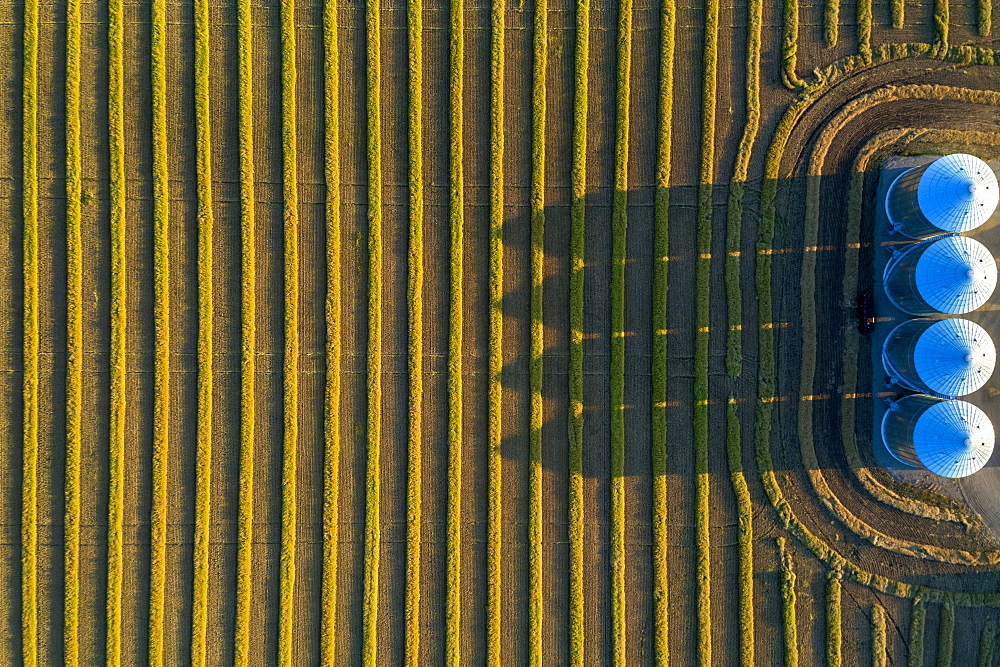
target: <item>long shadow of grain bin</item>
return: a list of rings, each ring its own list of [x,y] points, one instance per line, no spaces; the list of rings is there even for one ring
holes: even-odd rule
[[[569,470],[571,444],[571,323],[573,214],[570,204],[544,208],[544,254],[541,291],[541,330],[544,344],[539,385],[532,387],[531,368],[532,305],[532,217],[529,207],[510,207],[504,223],[504,337],[502,453],[505,458],[530,461],[532,431],[541,436],[541,463],[545,469]],[[605,477],[611,475],[611,447],[612,235],[613,194],[610,188],[589,192],[584,201],[583,306],[582,348],[583,426],[581,473],[587,477]],[[628,191],[624,301],[624,387],[625,475],[649,475],[651,470],[651,374],[653,330],[652,317],[655,212],[653,187]],[[674,425],[670,447],[691,452],[692,372],[693,348],[696,188],[672,187],[669,313],[669,346],[668,422]],[[540,395],[541,411],[532,427],[532,395]]]

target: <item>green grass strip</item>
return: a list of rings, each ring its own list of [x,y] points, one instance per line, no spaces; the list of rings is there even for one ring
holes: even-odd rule
[[[590,0],[577,0],[574,91],[574,108],[571,182],[570,296],[569,311],[570,339],[569,395],[570,407],[568,437],[569,441],[568,520],[569,554],[569,656],[571,664],[582,666],[584,659],[584,536],[582,467],[584,430],[584,407],[583,356],[585,247],[586,205],[588,90],[588,74],[590,58]]]
[[[543,613],[542,552],[542,472],[541,468],[543,408],[542,392],[544,336],[542,307],[543,299],[543,286],[545,203],[544,193],[547,47],[548,43],[547,0],[536,0],[533,29],[532,134],[532,149],[530,204],[531,215],[530,228],[531,240],[530,279],[529,387],[530,393],[529,428],[528,538],[529,542],[528,589],[528,662],[534,667],[542,663],[542,617]]]
[[[504,208],[504,98],[505,0],[491,0],[491,83],[490,226],[489,267],[490,313],[489,317],[488,458],[487,590],[486,647],[487,665],[498,667],[501,663],[502,570],[501,565],[502,548],[502,378],[503,356],[503,263],[504,257],[503,234]]]
[[[837,44],[839,35],[839,17],[840,5],[839,0],[825,0],[823,21],[824,27],[824,37],[825,43],[828,48],[835,46]]]
[[[81,17],[79,0],[67,0],[66,12],[66,198],[67,268],[67,352],[64,559],[64,618],[63,639],[65,663],[71,665],[79,663],[79,601],[80,579],[79,565],[81,506],[81,454],[82,440],[83,308],[81,208],[82,192],[81,167],[80,88],[80,45]]]
[[[826,591],[826,642],[827,666],[832,667],[839,667],[842,663],[842,578],[840,573],[834,570],[828,573]]]
[[[239,667],[245,667],[249,660],[249,640],[253,561],[253,497],[256,385],[256,255],[254,166],[253,143],[252,64],[252,0],[238,0],[237,10],[238,66],[238,117],[241,245],[241,385],[238,540],[237,548],[236,609],[234,624],[234,662]]]
[[[451,665],[461,664],[461,615],[462,573],[461,569],[462,541],[461,521],[463,414],[463,280],[464,192],[463,143],[464,41],[465,20],[463,0],[452,0],[450,7],[451,24],[450,61],[450,246],[450,301],[448,367],[449,420],[447,576],[445,646],[445,661]]]
[[[324,421],[324,477],[322,606],[320,640],[320,661],[325,664],[334,663],[338,654],[336,617],[338,597],[339,509],[340,455],[341,354],[342,306],[340,295],[341,275],[341,179],[339,146],[340,138],[340,114],[339,46],[336,2],[326,2],[323,7],[324,81],[324,144],[326,199],[325,204],[326,244],[326,371]]]
[[[797,74],[797,58],[799,23],[799,9],[798,0],[783,0],[783,24],[781,58],[782,67],[781,76],[783,84],[790,89],[797,90],[805,88],[806,84]]]
[[[924,640],[926,617],[926,604],[922,599],[918,598],[913,601],[911,611],[911,615],[909,631],[908,652],[908,667],[922,667],[924,660]]]
[[[710,589],[711,578],[709,449],[709,370],[710,276],[713,212],[713,188],[715,161],[715,110],[717,94],[716,74],[717,68],[719,0],[710,0],[706,5],[703,65],[701,124],[701,156],[698,198],[697,252],[695,286],[694,416],[694,448],[695,490],[694,509],[695,517],[698,663],[707,666],[712,664],[711,604]]]
[[[872,667],[886,667],[888,658],[887,649],[886,614],[884,609],[881,605],[876,603],[872,607],[871,619],[872,629]]]
[[[934,27],[934,44],[935,52],[941,57],[945,56],[948,48],[949,42],[950,6],[949,0],[935,0],[934,5],[933,21]]]
[[[625,336],[625,272],[628,211],[628,165],[631,61],[632,55],[632,0],[621,0],[618,33],[617,94],[614,178],[613,184],[610,307],[611,325],[609,394],[611,415],[610,434],[611,455],[610,540],[611,600],[611,655],[615,665],[625,664],[626,649],[625,550],[625,497],[624,474],[625,433],[624,424]]]
[[[297,461],[299,412],[298,395],[300,340],[298,326],[299,292],[299,231],[297,161],[297,118],[296,91],[297,81],[295,0],[285,0],[281,5],[281,48],[282,78],[281,85],[284,225],[284,311],[285,335],[283,377],[284,429],[282,473],[282,517],[279,578],[278,663],[283,666],[292,665],[295,641],[294,628],[297,535]]]
[[[992,667],[996,641],[996,624],[993,618],[989,618],[986,622],[981,633],[977,658],[977,663],[978,667]]]
[[[106,652],[108,665],[119,665],[121,652],[121,618],[123,559],[123,508],[124,504],[123,465],[125,446],[126,301],[126,268],[125,219],[126,193],[124,121],[124,46],[123,31],[124,21],[123,0],[109,0],[109,24],[108,31],[109,53],[109,147],[111,302],[110,371],[109,489],[108,512],[108,560]]]
[[[955,614],[953,605],[946,603],[941,606],[941,614],[940,618],[937,657],[937,663],[938,667],[950,667],[953,661],[954,647]]]
[[[992,22],[992,0],[978,0],[977,23],[978,32],[980,36],[988,36],[991,34]]]
[[[382,179],[381,156],[381,18],[378,0],[366,0],[367,58],[367,105],[369,170],[368,179],[368,245],[369,257],[368,350],[367,354],[368,380],[366,503],[365,563],[362,632],[362,661],[365,666],[375,666],[377,657],[378,588],[381,550],[380,488],[381,401],[382,395],[381,372],[382,301],[382,205],[381,201]]]
[[[651,444],[652,492],[653,645],[655,660],[661,664],[669,663],[669,648],[668,613],[669,609],[668,558],[669,547],[668,530],[667,449],[667,339],[668,317],[667,313],[669,238],[669,192],[671,173],[671,134],[673,126],[674,48],[677,13],[676,0],[663,0],[661,7],[660,41],[659,124],[657,136],[656,187],[654,203],[653,274],[651,316],[652,338],[651,381]]]
[[[37,619],[38,615],[37,566],[38,529],[37,524],[37,489],[39,370],[39,316],[38,259],[39,251],[38,228],[38,150],[37,146],[39,11],[37,0],[26,0],[24,5],[23,58],[23,219],[24,223],[23,246],[24,311],[23,316],[23,464],[21,538],[22,648],[24,665],[32,667],[38,663]]]
[[[891,24],[893,29],[902,29],[905,21],[905,0],[889,0],[890,6]]]
[[[856,12],[857,12],[857,31],[858,51],[861,56],[869,60],[872,58],[871,42],[871,37],[873,25],[872,0],[858,0]]]
[[[202,667],[207,661],[207,645],[208,584],[210,563],[211,487],[213,391],[213,278],[214,217],[212,206],[211,135],[211,118],[209,92],[209,43],[210,31],[209,0],[194,0],[195,44],[194,80],[195,92],[197,190],[198,242],[198,358],[196,484],[193,557],[194,587],[192,602],[192,636],[191,657],[194,667]]]
[[[165,605],[167,530],[169,509],[167,492],[170,400],[170,290],[171,286],[169,260],[169,197],[166,62],[166,0],[153,0],[151,14],[152,141],[153,182],[154,290],[154,397],[152,465],[150,602],[149,621],[149,662],[155,667],[162,665],[164,658],[164,609]]]
[[[784,538],[778,536],[777,541],[780,561],[783,643],[785,657],[784,664],[789,667],[797,666],[799,662],[796,604],[797,599],[796,588],[796,577],[791,553],[786,549]]]

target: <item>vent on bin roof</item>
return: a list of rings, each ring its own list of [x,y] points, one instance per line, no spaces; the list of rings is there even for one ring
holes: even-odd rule
[[[953,400],[936,403],[920,415],[913,432],[914,451],[922,463],[932,472],[941,476],[955,478],[970,475],[984,466],[991,456],[994,444],[994,432],[992,423],[985,413],[977,407],[965,401]]]
[[[920,335],[913,348],[913,359],[914,369],[920,379],[931,391],[942,396],[964,396],[981,388],[992,375],[996,360],[996,352],[993,341],[985,329],[969,320],[958,318],[940,320],[931,325]]]
[[[921,297],[934,309],[946,314],[960,314],[970,312],[982,306],[992,295],[997,281],[997,266],[986,246],[971,238],[959,236],[949,236],[934,241],[918,260],[914,277]]]
[[[939,158],[929,165],[919,182],[917,198],[921,212],[934,225],[945,231],[964,232],[976,228],[992,215],[997,206],[1000,193],[996,176],[988,165],[977,157],[968,154],[956,153]]]

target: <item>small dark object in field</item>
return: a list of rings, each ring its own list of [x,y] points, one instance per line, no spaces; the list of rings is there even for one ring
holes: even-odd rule
[[[858,319],[857,326],[860,333],[865,334],[869,334],[874,330],[875,324],[874,301],[874,296],[872,290],[867,290],[859,294],[857,301],[857,315]]]

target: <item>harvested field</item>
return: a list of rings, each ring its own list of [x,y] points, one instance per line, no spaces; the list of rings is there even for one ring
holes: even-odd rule
[[[854,296],[871,281],[878,166],[887,155],[965,151],[992,158],[1000,154],[1000,83],[989,2],[839,0],[684,4],[670,0],[293,2],[0,2],[0,239],[0,664],[744,664],[994,664],[1000,597],[1000,541],[969,507],[929,486],[902,485],[876,467],[870,444],[872,362],[869,342],[854,327]]]

